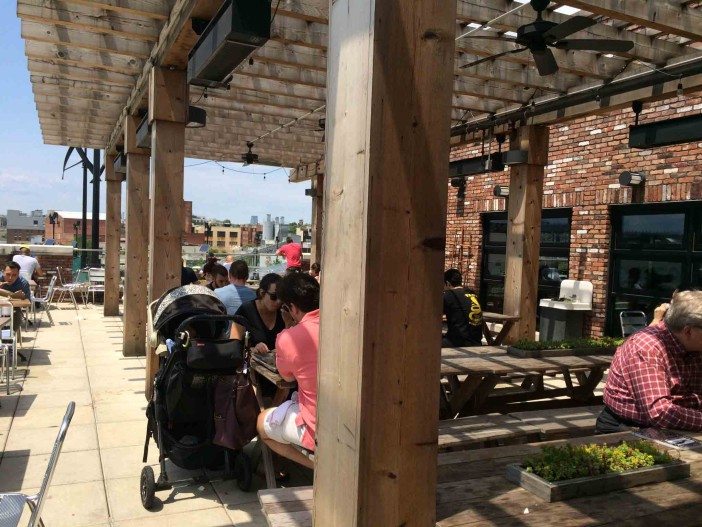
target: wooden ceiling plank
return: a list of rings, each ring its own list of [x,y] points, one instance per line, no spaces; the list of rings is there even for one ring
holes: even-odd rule
[[[159,20],[167,20],[172,5],[172,1],[164,0],[152,0],[148,1],[144,0],[137,1],[133,0],[113,0],[109,1],[87,0],[61,0],[65,4],[81,5],[113,12],[121,15],[130,16],[135,16],[143,18]]]
[[[59,60],[63,63],[79,64],[85,67],[95,67],[129,75],[137,75],[143,66],[143,61],[139,59],[88,50],[68,49],[60,45],[27,40],[25,43],[25,53],[27,57],[35,58],[41,60]]]
[[[59,2],[47,3],[40,0],[17,0],[17,14],[21,19],[44,24],[51,24],[79,30],[117,36],[125,38],[150,42],[156,41],[160,25],[152,21],[143,21],[114,16],[106,16],[99,10],[76,6],[72,6],[69,10]]]
[[[87,32],[50,24],[41,24],[33,21],[23,20],[21,26],[21,37],[28,41],[44,42],[71,48],[84,49],[114,55],[119,55],[144,60],[148,58],[150,48],[147,42],[122,38],[109,35]]]
[[[134,82],[134,77],[130,75],[96,68],[87,68],[83,67],[79,64],[64,64],[60,59],[49,60],[28,58],[29,69],[31,74],[44,74],[56,77],[91,82],[96,82],[121,86],[133,86]]]

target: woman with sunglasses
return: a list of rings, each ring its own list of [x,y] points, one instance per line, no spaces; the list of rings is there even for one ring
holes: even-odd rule
[[[263,354],[267,353],[275,348],[276,337],[286,326],[281,310],[281,303],[276,294],[276,288],[281,279],[280,275],[271,272],[261,279],[256,299],[242,304],[234,314],[244,317],[249,323],[247,328],[237,324],[232,325],[231,338],[243,339],[245,331],[249,331],[249,342],[253,352]]]

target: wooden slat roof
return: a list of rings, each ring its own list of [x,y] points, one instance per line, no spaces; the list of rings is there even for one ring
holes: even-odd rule
[[[187,54],[197,38],[189,22],[190,18],[210,19],[217,11],[220,0],[18,0],[17,5],[34,96],[45,143],[111,149],[120,141],[123,116],[145,106],[145,81],[151,63],[183,67],[187,62]],[[565,5],[578,10],[577,14],[595,18],[599,23],[575,35],[579,38],[615,38],[635,41],[633,51],[619,55],[553,50],[561,70],[550,77],[539,77],[529,53],[513,54],[469,68],[459,67],[471,61],[514,48],[514,44],[495,40],[457,39],[452,117],[455,125],[473,122],[543,101],[562,97],[631,76],[644,75],[657,68],[702,57],[702,2],[626,0],[570,0],[551,3],[546,19],[563,23],[570,15],[560,12]],[[254,151],[264,163],[312,167],[324,156],[323,132],[319,126],[326,98],[326,50],[328,35],[328,2],[324,0],[273,0],[272,39],[234,72],[229,90],[209,90],[206,97],[200,87],[190,87],[190,101],[208,110],[207,128],[186,130],[186,156],[224,161],[239,161],[247,140],[256,140]],[[535,14],[528,4],[507,0],[457,0],[456,36],[472,31],[474,35],[497,36],[534,20]],[[553,122],[627,103],[630,99],[620,97],[539,116],[538,122]],[[671,91],[670,85],[636,92],[638,98],[661,98]],[[686,92],[702,87],[702,74],[684,79]]]

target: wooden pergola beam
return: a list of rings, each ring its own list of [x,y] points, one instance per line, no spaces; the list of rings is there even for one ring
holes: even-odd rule
[[[103,69],[88,68],[76,63],[70,64],[64,63],[59,59],[53,59],[49,60],[28,58],[28,63],[30,70],[33,74],[42,74],[75,81],[93,82],[126,87],[133,86],[135,78],[134,76]]]
[[[678,2],[674,3],[666,0],[660,0],[645,2],[637,0],[567,0],[567,5],[599,15],[654,29],[666,34],[676,35],[702,43],[702,11],[689,7]]]
[[[62,0],[63,3],[90,7],[96,9],[113,12],[119,15],[124,15],[128,17],[136,17],[159,20],[167,20],[171,8],[173,4],[173,0],[148,1],[141,1],[129,0],[128,2],[123,0],[114,0],[110,2],[94,0]]]
[[[105,269],[104,316],[119,316],[120,289],[120,269],[121,221],[121,203],[122,175],[114,172],[115,155],[107,155],[105,161],[106,199],[106,223],[105,246]]]
[[[30,40],[25,42],[25,53],[27,57],[42,60],[53,61],[59,59],[61,64],[79,64],[83,67],[98,68],[134,76],[138,74],[143,66],[143,60],[118,54],[114,55],[107,55],[103,52],[65,47],[59,44],[39,42]]]

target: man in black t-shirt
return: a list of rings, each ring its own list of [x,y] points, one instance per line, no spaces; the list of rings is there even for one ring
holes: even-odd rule
[[[443,312],[446,318],[448,330],[442,340],[442,347],[461,346],[476,346],[482,344],[482,310],[476,295],[465,290],[462,286],[462,274],[456,269],[448,269],[444,275],[445,289],[443,295]]]

